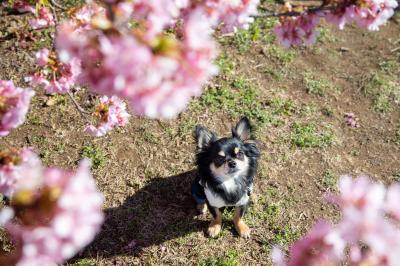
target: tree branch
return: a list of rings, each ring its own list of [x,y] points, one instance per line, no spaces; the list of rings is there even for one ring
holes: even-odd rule
[[[87,118],[86,115],[90,114],[91,113],[83,109],[75,99],[69,90],[67,93],[70,98],[74,104],[76,108],[81,115],[82,117]]]
[[[304,14],[305,13],[313,13],[321,11],[333,10],[337,8],[337,7],[321,5],[321,6],[311,8],[307,9],[302,12],[293,11],[280,13],[275,11],[272,11],[267,9],[266,8],[264,13],[253,16],[255,17],[283,17],[300,16]]]
[[[61,5],[55,0],[50,0],[50,3],[54,6],[64,11],[68,10],[66,9],[68,8],[66,8]]]

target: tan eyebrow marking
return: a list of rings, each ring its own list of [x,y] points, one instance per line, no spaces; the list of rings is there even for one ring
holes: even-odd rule
[[[225,157],[225,155],[224,151],[221,150],[218,154],[221,156]]]
[[[234,153],[237,154],[239,153],[240,149],[237,147],[234,148]]]

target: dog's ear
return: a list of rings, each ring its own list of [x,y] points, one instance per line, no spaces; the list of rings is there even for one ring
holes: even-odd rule
[[[245,143],[246,150],[245,152],[246,156],[251,157],[257,158],[260,157],[260,152],[256,144],[256,142],[252,142],[250,143]]]
[[[197,125],[194,132],[194,136],[197,144],[197,148],[199,149],[203,149],[208,146],[213,142],[217,140],[217,136],[214,133],[199,125]]]
[[[251,125],[249,120],[245,117],[243,117],[232,130],[232,136],[235,137],[239,138],[243,141],[245,141],[251,139]]]

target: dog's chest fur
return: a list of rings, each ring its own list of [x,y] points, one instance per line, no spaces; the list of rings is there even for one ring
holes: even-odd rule
[[[210,187],[209,184],[206,183],[204,188],[207,199],[210,205],[214,207],[219,208],[227,206],[242,206],[247,204],[249,200],[249,195],[251,191],[251,187],[249,187],[243,182],[241,182],[233,178],[231,178],[215,186]]]

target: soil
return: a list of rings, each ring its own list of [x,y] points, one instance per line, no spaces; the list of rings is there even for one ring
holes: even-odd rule
[[[378,32],[367,32],[351,25],[342,30],[325,25],[329,33],[312,47],[292,48],[295,58],[284,64],[270,49],[278,46],[276,42],[252,41],[244,53],[232,42],[221,41],[220,49],[234,65],[232,74],[220,73],[205,90],[222,83],[233,76],[243,76],[257,89],[257,100],[265,107],[274,96],[291,102],[293,106],[287,114],[279,114],[279,125],[255,123],[262,154],[255,184],[256,199],[245,219],[252,230],[250,239],[240,239],[234,231],[231,212],[225,213],[223,233],[216,239],[210,239],[205,233],[211,215],[197,215],[190,193],[190,184],[195,175],[194,158],[195,145],[191,135],[193,126],[199,123],[217,132],[220,136],[227,135],[242,114],[232,115],[229,109],[221,105],[218,111],[211,111],[206,107],[196,108],[201,100],[197,100],[174,120],[153,120],[133,116],[126,127],[113,131],[105,137],[97,138],[85,135],[81,130],[86,123],[67,96],[46,95],[40,88],[35,88],[36,93],[25,123],[0,140],[0,148],[31,146],[40,155],[45,164],[75,169],[86,147],[95,147],[101,164],[92,171],[98,187],[104,194],[106,219],[101,232],[89,246],[67,264],[74,265],[271,265],[270,252],[273,245],[280,244],[286,248],[321,218],[333,221],[338,218],[338,210],[324,202],[324,193],[336,191],[336,183],[341,175],[366,175],[387,184],[400,179],[400,145],[396,143],[396,132],[400,126],[400,108],[398,100],[390,98],[390,110],[383,112],[375,111],[376,95],[363,93],[370,76],[381,72],[385,62],[393,62],[398,65],[387,75],[390,82],[400,88],[400,50],[395,50],[400,44],[400,26],[397,20],[392,20]],[[34,70],[34,53],[41,47],[48,45],[52,31],[42,31],[25,37],[14,32],[26,22],[28,15],[8,15],[3,9],[0,13],[0,79],[11,79],[20,86],[27,87],[22,78]],[[291,140],[294,123],[314,123],[319,130],[330,129],[334,136],[334,143],[311,148],[297,146]],[[304,75],[309,72],[314,80],[325,80],[332,85],[322,97],[308,92]],[[93,109],[94,97],[82,89],[75,92],[76,98],[85,109]],[[360,128],[351,128],[345,124],[344,115],[351,111],[359,118]],[[277,79],[270,71],[279,71],[282,77]]]

